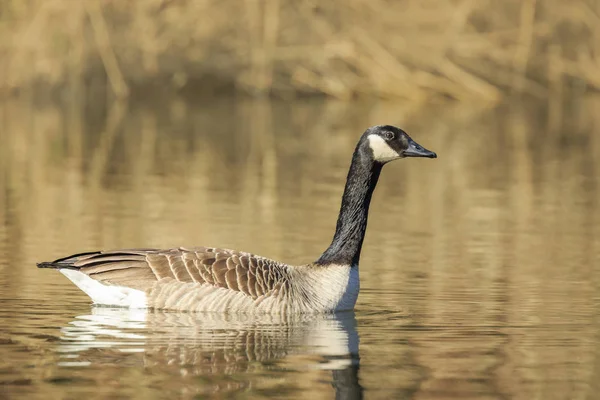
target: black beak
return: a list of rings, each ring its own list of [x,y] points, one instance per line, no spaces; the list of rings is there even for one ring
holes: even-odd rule
[[[410,138],[408,147],[403,153],[405,157],[420,157],[433,158],[437,158],[436,153],[426,149],[411,139]]]

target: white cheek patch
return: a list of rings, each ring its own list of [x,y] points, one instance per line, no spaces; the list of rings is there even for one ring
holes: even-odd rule
[[[369,144],[371,149],[373,153],[374,159],[380,162],[386,162],[394,160],[400,158],[397,152],[388,145],[382,137],[373,134],[368,136]]]

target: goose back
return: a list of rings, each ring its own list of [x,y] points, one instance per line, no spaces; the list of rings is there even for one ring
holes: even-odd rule
[[[71,279],[75,276],[72,271],[76,271],[106,286],[123,287],[134,289],[146,293],[149,307],[181,309],[190,293],[203,294],[217,293],[221,295],[228,293],[233,296],[259,303],[267,299],[283,299],[289,289],[289,266],[248,253],[218,248],[198,247],[196,248],[178,248],[165,250],[149,249],[137,249],[84,253],[38,265],[43,268],[55,268],[64,270]],[[180,292],[184,288],[190,292]]]

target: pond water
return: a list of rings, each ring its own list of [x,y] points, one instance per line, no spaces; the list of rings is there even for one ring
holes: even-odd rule
[[[157,96],[159,100],[134,100],[128,104],[60,103],[16,99],[2,103],[0,122],[0,398],[278,398],[553,399],[594,398],[600,389],[600,314],[600,119],[598,98],[574,100],[566,106],[519,101],[489,109],[443,104],[418,107],[387,103],[344,103],[307,100],[268,102],[228,98],[210,102]],[[374,196],[360,269],[362,290],[355,311],[337,315],[287,318],[135,311],[91,306],[88,298],[56,271],[35,269],[35,263],[86,250],[140,247],[217,246],[247,251],[291,263],[315,261],[332,237],[350,157],[358,137],[367,126],[381,123],[400,125],[419,143],[439,154],[436,160],[409,159],[386,165]]]

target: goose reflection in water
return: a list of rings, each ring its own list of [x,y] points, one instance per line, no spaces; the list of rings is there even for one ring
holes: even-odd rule
[[[142,367],[145,372],[161,372],[160,376],[175,376],[171,382],[162,382],[165,391],[176,390],[198,395],[220,392],[235,392],[248,391],[277,396],[279,390],[289,395],[296,390],[321,392],[334,390],[336,398],[362,398],[362,388],[358,380],[359,360],[359,341],[354,311],[325,315],[295,315],[291,316],[200,313],[175,313],[104,307],[92,307],[91,314],[78,316],[61,330],[61,339],[58,345],[61,366],[90,368],[112,364],[121,366]]]

